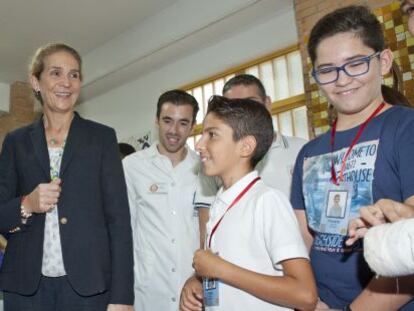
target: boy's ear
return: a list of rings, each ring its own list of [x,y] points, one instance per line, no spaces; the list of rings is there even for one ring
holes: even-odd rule
[[[380,55],[381,73],[383,75],[385,75],[389,73],[391,69],[393,62],[393,54],[390,49],[386,49],[382,51]]]
[[[254,136],[253,136],[250,135],[243,138],[242,137],[241,154],[244,157],[251,157],[253,154],[256,148],[257,144],[256,140]]]

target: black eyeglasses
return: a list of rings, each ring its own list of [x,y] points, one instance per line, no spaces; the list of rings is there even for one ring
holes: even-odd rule
[[[335,82],[339,79],[339,72],[342,71],[347,75],[351,77],[359,76],[368,73],[371,59],[380,55],[380,50],[371,55],[354,60],[348,62],[338,67],[337,66],[325,67],[317,70],[313,69],[312,71],[312,75],[316,81],[319,85],[323,85]]]

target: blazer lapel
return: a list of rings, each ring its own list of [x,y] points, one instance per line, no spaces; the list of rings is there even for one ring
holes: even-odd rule
[[[49,157],[43,123],[43,118],[41,117],[39,121],[33,125],[31,132],[31,138],[35,154],[38,159],[41,166],[46,174],[49,180],[50,178],[50,166]]]
[[[60,173],[60,177],[62,177],[69,164],[72,159],[74,154],[78,148],[79,142],[82,136],[81,129],[81,124],[82,120],[76,111],[70,127],[69,132],[67,137],[61,164]]]

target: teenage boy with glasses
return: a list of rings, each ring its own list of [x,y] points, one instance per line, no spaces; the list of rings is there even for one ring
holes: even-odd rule
[[[412,298],[408,293],[412,285],[412,278],[400,279],[397,288],[395,279],[375,278],[363,258],[361,242],[350,248],[345,244],[349,220],[359,215],[360,208],[383,198],[388,198],[410,204],[414,204],[414,167],[411,162],[414,151],[414,111],[408,108],[391,105],[385,102],[381,92],[381,77],[389,72],[392,62],[392,52],[386,48],[381,26],[376,17],[364,6],[351,6],[339,9],[323,17],[313,28],[310,35],[308,50],[314,69],[313,74],[321,90],[336,110],[337,116],[330,131],[307,144],[301,151],[296,162],[292,182],[291,202],[295,210],[304,236],[310,250],[311,263],[316,277],[320,300],[316,310],[397,310]],[[330,216],[328,207],[334,195],[340,195],[346,203],[346,210],[340,218]],[[403,310],[413,310],[414,305],[409,304]]]

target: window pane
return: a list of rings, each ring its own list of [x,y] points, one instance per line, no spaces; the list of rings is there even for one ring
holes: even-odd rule
[[[235,76],[235,74],[231,74],[227,76],[226,75],[225,80],[226,82]]]
[[[272,115],[272,120],[274,131],[278,132],[279,131],[278,124],[278,116],[276,115]]]
[[[195,150],[195,141],[194,136],[189,137],[187,138],[187,142],[186,142],[188,147],[192,150]]]
[[[308,140],[309,138],[308,128],[307,111],[306,106],[305,106],[294,109],[293,112],[292,110],[294,123],[295,132],[295,136],[298,137],[303,138]]]
[[[196,124],[198,124],[202,123],[204,116],[205,112],[203,102],[203,95],[202,88],[200,87],[196,87],[198,88],[193,89],[193,95],[196,99],[199,104],[200,108],[199,112],[198,112],[196,120]]]
[[[205,111],[207,111],[208,103],[208,101],[213,94],[213,84],[211,83],[207,83],[209,84],[205,84],[203,88],[204,92],[204,103]]]
[[[224,79],[219,79],[215,81],[214,82],[214,94],[217,95],[222,95],[222,90],[224,86],[225,82],[224,84]]]
[[[285,57],[280,57],[278,58],[277,58],[273,61],[275,73],[275,97],[271,100],[279,100],[284,99],[289,97],[289,90],[288,81],[287,66]]]
[[[198,141],[201,137],[201,135],[198,135],[194,136],[188,137],[187,142],[188,147],[192,150],[195,151],[195,146]]]
[[[195,138],[195,144],[199,141],[202,135],[196,135]]]
[[[297,52],[290,53],[288,56],[289,78],[290,97],[291,96],[292,96],[304,93],[304,86],[302,70],[302,66],[301,57],[299,51],[295,51]]]
[[[285,111],[287,112],[280,113],[279,116],[280,127],[280,131],[283,135],[292,136],[293,136],[293,128],[292,124],[291,111]]]
[[[260,78],[265,88],[266,92],[272,99],[275,98],[274,77],[272,65],[272,62],[269,61],[264,63],[260,65]]]
[[[257,66],[252,66],[254,67],[247,68],[245,71],[246,74],[249,74],[254,76],[258,78],[259,78],[259,67]]]

